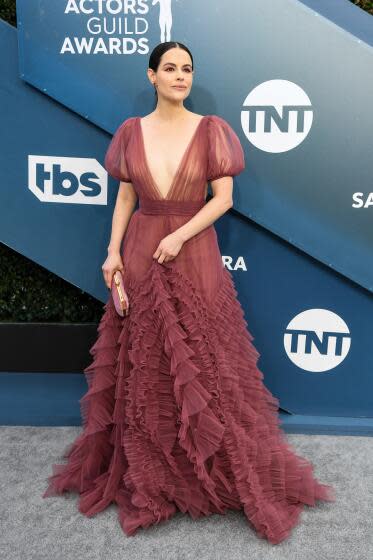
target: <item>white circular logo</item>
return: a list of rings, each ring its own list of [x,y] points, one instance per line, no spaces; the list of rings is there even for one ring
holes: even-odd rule
[[[300,144],[307,136],[312,124],[313,116],[313,111],[310,100],[304,90],[294,83],[286,80],[275,79],[264,82],[253,89],[248,95],[243,103],[244,107],[241,113],[241,123],[243,131],[250,142],[258,148],[266,152],[279,153],[291,150]]]
[[[351,343],[351,337],[349,329],[343,319],[333,312],[325,309],[309,309],[295,316],[288,324],[284,334],[284,347],[288,357],[297,366],[305,370],[313,372],[323,372],[334,368],[342,362],[348,354]]]

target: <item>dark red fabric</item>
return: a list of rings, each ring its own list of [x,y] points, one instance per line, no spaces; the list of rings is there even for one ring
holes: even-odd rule
[[[225,120],[215,115],[206,115],[200,122],[180,163],[169,192],[163,198],[151,175],[146,161],[140,117],[130,117],[117,129],[106,154],[105,167],[113,177],[132,183],[139,197],[140,208],[133,213],[124,237],[123,250],[124,278],[130,301],[130,314],[122,319],[116,312],[110,295],[98,328],[98,338],[90,350],[94,361],[84,370],[89,388],[81,400],[83,432],[64,452],[67,463],[54,466],[44,497],[75,491],[79,493],[79,511],[88,516],[96,515],[112,502],[117,503],[121,526],[127,535],[165,520],[179,510],[195,518],[232,509],[242,510],[259,535],[275,545],[285,539],[297,523],[304,505],[314,506],[317,500],[336,501],[333,487],[318,482],[314,475],[312,463],[296,454],[280,427],[278,412],[279,402],[264,385],[262,372],[256,367],[259,354],[254,346],[231,274],[223,265],[215,229],[212,225],[188,240],[174,260],[160,264],[152,256],[162,238],[189,220],[205,203],[208,180],[239,174],[245,167],[243,150],[236,134]]]

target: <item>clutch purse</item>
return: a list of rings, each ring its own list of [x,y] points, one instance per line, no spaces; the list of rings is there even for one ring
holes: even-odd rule
[[[128,315],[129,311],[129,299],[124,287],[123,277],[120,270],[116,270],[113,275],[111,285],[111,292],[116,311],[122,317]]]

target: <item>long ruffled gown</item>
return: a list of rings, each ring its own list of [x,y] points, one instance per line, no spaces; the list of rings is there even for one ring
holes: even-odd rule
[[[319,483],[314,476],[312,463],[297,455],[281,429],[278,413],[279,402],[264,385],[262,372],[257,368],[258,352],[252,342],[231,274],[223,265],[215,228],[211,225],[187,241],[175,259],[161,264],[152,256],[161,239],[185,223],[204,206],[207,193],[207,182],[225,176],[235,176],[245,168],[243,149],[237,135],[224,118],[207,114],[200,121],[180,162],[167,196],[163,197],[152,177],[147,162],[140,117],[130,117],[121,124],[114,135],[105,157],[105,168],[116,179],[132,183],[139,198],[139,209],[132,214],[123,242],[124,278],[130,301],[130,314],[123,319],[116,314],[110,294],[98,330],[98,338],[90,350],[94,361],[84,370],[89,389],[80,401],[83,429],[80,436],[63,451],[68,463],[54,466],[44,497],[60,495],[67,491],[79,492],[79,512],[92,517],[113,502],[117,504],[120,524],[127,535],[168,519],[178,510],[189,514],[193,519],[214,513],[224,514],[229,509],[242,510],[260,537],[276,545],[287,538],[298,521],[304,505],[314,506],[317,500],[335,501],[334,487]]]

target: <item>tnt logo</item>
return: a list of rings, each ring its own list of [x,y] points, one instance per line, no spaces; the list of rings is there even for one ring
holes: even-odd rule
[[[107,205],[107,171],[93,158],[56,157],[52,156],[28,155],[28,184],[31,191],[41,202],[48,202]]]
[[[286,329],[284,335],[284,345],[287,355],[294,364],[305,370],[315,372],[322,372],[332,369],[338,365],[344,360],[348,353],[351,345],[351,336],[348,328],[346,324],[337,314],[325,309],[310,309],[297,315],[291,320]]]
[[[307,136],[312,124],[313,116],[313,111],[309,97],[299,86],[292,82],[285,80],[269,80],[259,85],[251,91],[244,101],[244,108],[241,113],[241,123],[244,133],[252,144],[264,151],[274,153],[279,153],[291,150],[301,143]]]

